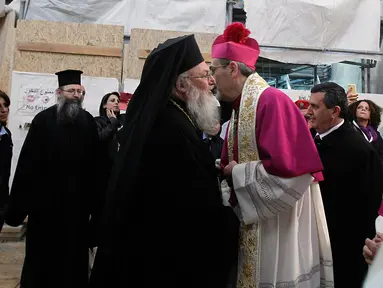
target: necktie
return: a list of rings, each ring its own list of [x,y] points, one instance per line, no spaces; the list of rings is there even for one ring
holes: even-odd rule
[[[314,139],[314,141],[317,145],[321,145],[320,144],[322,140],[319,135],[320,134],[317,134]]]

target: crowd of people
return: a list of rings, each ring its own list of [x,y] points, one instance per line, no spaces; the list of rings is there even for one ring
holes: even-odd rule
[[[119,112],[119,92],[109,93],[102,98],[98,117],[93,117],[82,108],[86,90],[81,83],[81,71],[69,70],[58,72],[57,104],[39,113],[34,117],[21,151],[11,187],[9,183],[12,148],[11,132],[6,126],[11,99],[4,93],[0,93],[0,228],[4,222],[12,226],[20,226],[28,216],[26,235],[26,251],[20,287],[96,288],[107,287],[198,287],[215,288],[292,287],[302,288],[333,287],[360,288],[383,239],[375,224],[383,213],[382,199],[383,185],[383,141],[378,131],[382,109],[370,100],[359,100],[336,83],[328,82],[312,86],[310,99],[294,102],[283,92],[269,85],[256,71],[256,64],[260,51],[257,41],[249,36],[251,32],[239,23],[233,23],[213,42],[211,66],[207,66],[193,35],[169,39],[153,50],[146,60],[140,82],[124,115]],[[42,177],[43,183],[32,190],[30,183]],[[47,229],[51,240],[45,239]]]

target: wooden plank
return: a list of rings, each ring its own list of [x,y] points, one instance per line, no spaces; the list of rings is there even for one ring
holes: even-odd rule
[[[1,243],[0,256],[0,288],[13,288],[20,287],[18,284],[20,280],[20,276],[22,271],[24,259],[25,251],[25,241],[19,242],[10,242],[6,241],[8,242]]]
[[[21,225],[17,227],[11,227],[5,224],[0,234],[0,241],[17,241],[21,239],[25,232],[26,227],[23,225]],[[0,262],[1,264],[1,260]]]
[[[140,49],[142,50],[138,50],[138,58],[141,59],[146,59],[151,52],[151,50],[145,49]]]
[[[124,44],[124,26],[63,22],[51,22],[35,20],[23,20],[19,19],[17,22],[16,35],[14,46],[14,53],[13,70],[18,71],[53,74],[58,71],[64,70],[69,68],[82,70],[85,75],[89,76],[113,78],[121,79],[122,61],[123,63],[122,51]],[[17,43],[33,43],[78,45],[87,47],[108,48],[118,48],[118,54],[114,57],[91,55],[71,54],[67,54],[68,50],[63,53],[56,53],[29,51],[21,51],[17,49]]]
[[[138,50],[138,58],[141,59],[146,59],[151,52],[151,50],[145,49],[142,49]],[[212,59],[211,58],[211,53],[201,53],[206,63],[211,63]]]
[[[54,53],[69,54],[84,55],[101,56],[122,58],[122,49],[118,48],[98,47],[83,45],[57,44],[59,43],[43,43],[21,42],[17,42],[17,49],[20,51],[26,51],[43,52]]]
[[[1,65],[0,74],[0,89],[9,95],[10,95],[10,85],[13,67],[13,60],[15,49],[16,28],[14,28],[17,16],[15,11],[12,11],[4,17],[0,19],[0,61]]]
[[[12,227],[5,224],[2,229],[1,233],[19,233],[23,230],[24,226],[22,225],[21,225],[17,227]]]

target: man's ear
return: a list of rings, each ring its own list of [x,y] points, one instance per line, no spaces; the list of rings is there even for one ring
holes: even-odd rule
[[[333,112],[333,117],[335,118],[339,116],[341,112],[341,110],[340,106],[335,106]]]
[[[229,72],[233,77],[237,77],[239,74],[239,67],[237,63],[233,61],[228,65],[229,71]]]
[[[58,88],[57,90],[56,88],[56,93],[57,95],[61,95],[62,92],[60,88]]]
[[[186,79],[182,77],[181,77],[177,79],[176,84],[176,90],[177,92],[182,94],[186,93]]]

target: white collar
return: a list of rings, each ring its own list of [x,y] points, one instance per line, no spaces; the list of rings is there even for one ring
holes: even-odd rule
[[[220,136],[221,139],[224,140],[225,140],[227,129],[228,124],[229,126],[230,120],[229,120],[227,121],[223,124],[222,125]]]
[[[360,130],[367,141],[371,143],[373,139],[372,135],[370,135],[370,139],[368,139],[368,134],[367,136],[356,122],[354,119],[353,123],[356,128]]]
[[[316,135],[320,135],[319,136],[322,141],[323,138],[339,128],[344,124],[344,119],[342,119],[342,121],[338,124],[333,127],[327,131],[323,133],[319,134],[318,132]]]
[[[8,134],[4,126],[1,126],[0,131],[0,136],[3,135]]]

